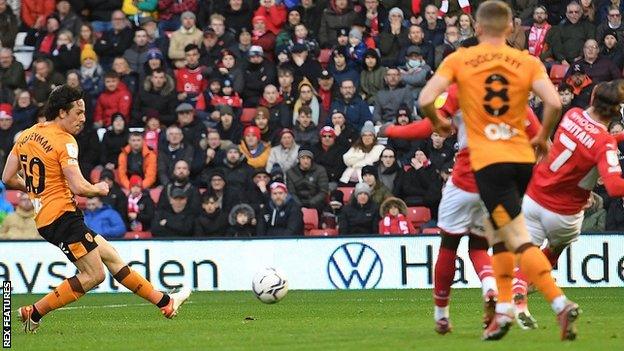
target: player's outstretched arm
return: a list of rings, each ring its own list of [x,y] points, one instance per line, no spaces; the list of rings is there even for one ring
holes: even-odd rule
[[[24,180],[18,173],[20,166],[19,160],[15,154],[10,153],[7,159],[2,175],[2,181],[6,186],[7,188],[27,192],[26,186]]]
[[[427,83],[419,95],[419,104],[424,115],[432,121],[434,130],[446,137],[448,135],[452,132],[451,121],[439,115],[437,110],[435,107],[435,99],[446,90],[451,83],[448,79],[436,73]]]
[[[397,125],[383,125],[379,132],[378,136],[393,138],[398,139],[412,140],[417,139],[426,139],[430,137],[433,132],[433,128],[431,120],[427,119],[422,120],[413,122],[409,124],[403,126]]]
[[[73,194],[87,197],[104,196],[108,194],[109,190],[108,184],[104,182],[100,182],[95,184],[92,184],[85,179],[82,175],[81,171],[77,165],[70,165],[63,168],[63,173]]]

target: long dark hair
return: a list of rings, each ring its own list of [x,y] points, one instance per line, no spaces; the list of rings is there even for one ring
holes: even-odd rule
[[[619,116],[621,107],[620,105],[624,100],[624,80],[619,79],[609,82],[601,82],[594,88],[592,101],[591,105],[596,113],[604,119],[610,120],[615,116]]]

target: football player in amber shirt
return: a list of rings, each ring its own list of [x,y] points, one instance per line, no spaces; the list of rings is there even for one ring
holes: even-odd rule
[[[134,271],[123,261],[115,249],[101,236],[91,231],[85,224],[82,212],[76,208],[73,196],[78,195],[90,197],[108,195],[109,187],[104,181],[93,185],[82,177],[78,164],[78,147],[73,135],[79,134],[85,124],[85,105],[81,92],[65,85],[54,89],[49,96],[45,122],[37,124],[22,133],[8,156],[1,180],[9,187],[27,192],[35,208],[37,229],[42,237],[60,249],[78,269],[79,273],[65,280],[51,292],[32,305],[18,308],[25,332],[35,332],[39,326],[41,317],[51,311],[73,302],[105,280],[104,264],[116,280],[131,291],[159,307],[165,317],[171,318],[175,316],[179,307],[190,295],[190,289],[171,294],[165,294],[154,289],[150,282]]]
[[[497,230],[490,243],[493,248],[492,263],[499,291],[495,317],[483,334],[483,340],[498,340],[506,334],[514,321],[512,298],[512,279],[517,254],[520,269],[545,296],[558,316],[562,339],[573,340],[576,336],[574,323],[580,312],[578,305],[568,300],[550,274],[552,266],[539,248],[532,244],[521,211],[521,200],[530,178],[535,156],[532,146],[537,148],[539,155],[548,151],[548,138],[557,122],[561,107],[558,95],[540,62],[526,52],[521,52],[506,45],[505,38],[512,28],[512,10],[503,1],[491,0],[481,4],[477,12],[476,32],[480,42],[477,46],[459,49],[444,60],[436,73],[420,93],[419,102],[424,113],[439,131],[446,133],[451,129],[448,119],[438,117],[434,104],[435,99],[452,83],[457,83],[460,99],[460,107],[465,121],[471,165],[474,171],[480,195],[489,213],[491,225]],[[532,89],[544,102],[543,128],[535,138],[529,141],[525,131],[528,94]]]

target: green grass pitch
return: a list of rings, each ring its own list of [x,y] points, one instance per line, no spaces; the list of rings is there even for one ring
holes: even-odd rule
[[[558,329],[549,306],[536,293],[530,297],[531,308],[540,325],[538,330],[524,331],[515,326],[503,340],[496,342],[480,342],[482,309],[478,289],[453,290],[451,316],[454,329],[450,335],[440,336],[433,331],[431,290],[311,291],[291,291],[279,304],[267,305],[260,303],[251,292],[195,292],[174,320],[165,320],[156,308],[130,294],[89,294],[69,308],[57,311],[45,317],[37,335],[24,335],[17,317],[13,318],[13,350],[274,350],[541,350],[624,350],[624,303],[624,288],[566,289],[567,296],[579,303],[584,312],[579,320],[579,338],[574,342],[559,342]],[[15,295],[12,300],[13,309],[33,301],[38,295]]]

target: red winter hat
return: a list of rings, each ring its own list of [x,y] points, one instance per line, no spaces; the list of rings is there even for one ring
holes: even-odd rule
[[[134,175],[130,177],[129,182],[131,188],[135,186],[138,186],[142,188],[142,181],[143,181],[141,177],[137,175]]]
[[[254,16],[252,20],[252,24],[254,24],[258,22],[261,22],[266,23],[266,17],[262,15],[256,15],[258,16]]]
[[[1,103],[0,106],[0,119],[11,119],[12,117],[12,108],[11,104],[5,103]]]
[[[288,191],[287,187],[284,183],[280,182],[272,182],[270,186],[271,191],[273,191],[277,189],[280,189],[287,193],[288,193]]]
[[[259,128],[255,126],[249,126],[245,128],[244,131],[243,135],[245,136],[251,134],[255,135],[258,139],[261,139],[261,132]]]

